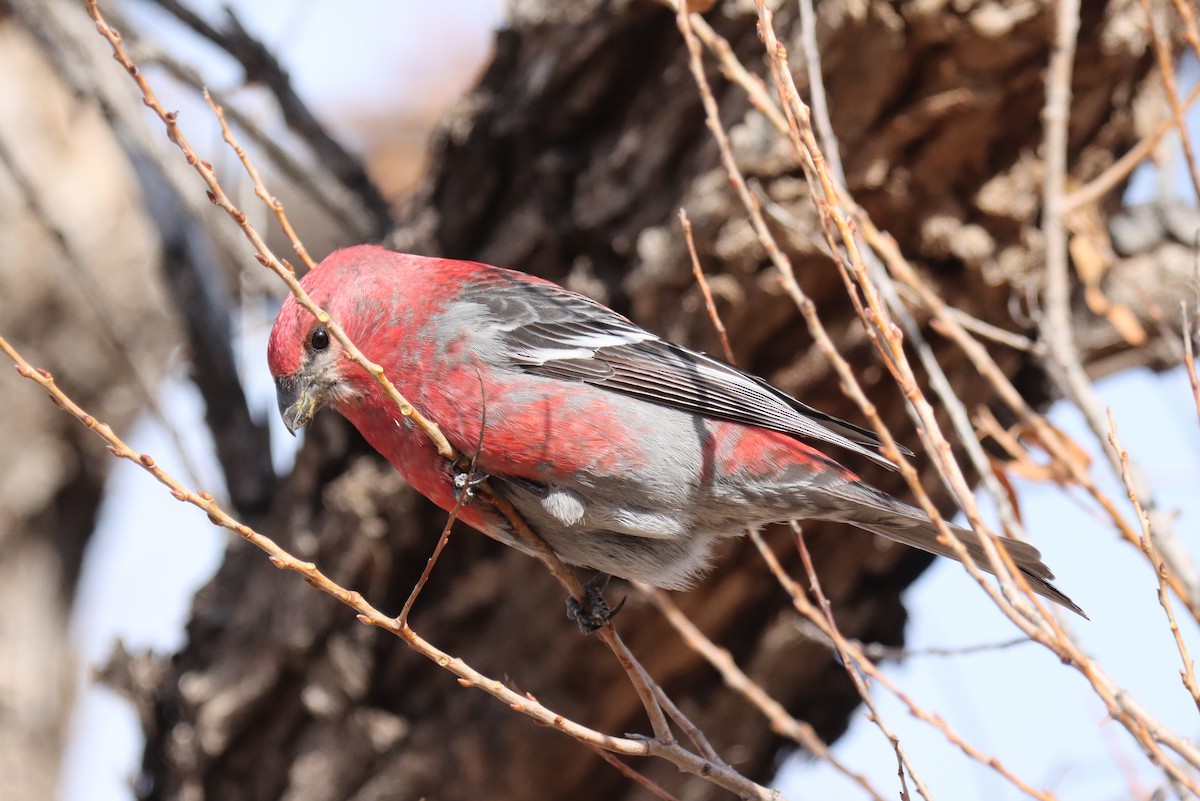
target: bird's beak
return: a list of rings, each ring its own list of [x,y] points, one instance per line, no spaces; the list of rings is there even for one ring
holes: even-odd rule
[[[288,430],[294,435],[297,430],[307,425],[320,406],[320,401],[313,385],[302,373],[276,377],[277,400],[282,419]]]

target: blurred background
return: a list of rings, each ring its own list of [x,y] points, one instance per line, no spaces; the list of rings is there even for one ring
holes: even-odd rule
[[[861,420],[819,358],[738,208],[702,117],[672,12],[655,3],[445,1],[439,3],[125,0],[101,6],[190,143],[276,252],[300,263],[230,149],[197,87],[208,87],[314,258],[360,240],[527,269],[590,294],[672,338],[716,350],[674,214],[686,207],[740,363],[836,415]],[[648,798],[647,793],[584,748],[470,691],[211,524],[128,463],[115,464],[98,440],[11,371],[1,371],[0,467],[0,799]],[[264,356],[266,336],[285,290],[215,207],[96,32],[81,2],[0,1],[0,332],[131,444],[387,610],[405,597],[441,526],[438,518],[332,414],[295,440],[280,425]],[[983,321],[1036,339],[1029,298],[1040,286],[1039,196],[1042,84],[1053,8],[994,4],[829,3],[818,3],[818,39],[850,190],[948,300]],[[1026,781],[1063,799],[1156,798],[1174,792],[1078,676],[1021,636],[960,568],[836,527],[811,527],[810,544],[843,631],[874,645],[902,690]],[[1178,301],[1196,306],[1196,202],[1177,135],[1167,136],[1143,166],[1086,209],[1105,246],[1103,274],[1073,288],[1081,355],[1187,554],[1197,552],[1200,426],[1180,351]],[[466,530],[455,538],[419,610],[417,631],[586,724],[617,734],[646,729],[606,653],[562,619],[560,590],[527,561]],[[1155,575],[1076,487],[1014,468],[1007,476],[1031,538],[1092,621],[1069,621],[1087,652],[1173,732],[1196,737],[1196,708],[1179,681],[1179,656],[1156,599]],[[897,796],[895,751],[866,716],[827,644],[799,623],[750,550],[732,544],[712,577],[676,602],[751,675],[834,747],[834,756],[887,797]],[[782,739],[634,594],[619,624],[633,648],[736,768],[794,798],[872,796],[833,767]],[[780,140],[710,60],[709,73],[738,157],[832,331],[903,441],[918,441],[831,268],[801,173]],[[1112,2],[1083,10],[1070,149],[1073,189],[1095,178],[1169,115],[1142,6]],[[879,707],[936,796],[979,800],[1024,796],[881,690]],[[1092,453],[1095,479],[1113,499],[1126,496],[1076,407],[1057,402],[1035,354],[989,343],[1004,372],[1055,425]],[[751,4],[724,1],[700,10],[753,72],[766,75]],[[970,410],[1000,406],[960,354],[938,339],[937,355]],[[680,798],[724,797],[714,787],[635,761]],[[781,3],[777,20],[805,93],[797,6]],[[1198,81],[1194,55],[1180,55],[1171,70],[1184,97]],[[1166,3],[1152,16],[1166,41],[1184,30]],[[1180,617],[1185,638],[1195,643],[1196,621]],[[1125,308],[1142,338],[1110,312]],[[950,498],[926,470],[936,501]]]

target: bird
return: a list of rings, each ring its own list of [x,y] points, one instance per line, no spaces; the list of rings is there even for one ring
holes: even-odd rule
[[[596,301],[539,277],[482,263],[402,253],[367,244],[334,251],[300,281],[306,292],[384,372],[407,401],[438,425],[446,438],[473,466],[469,480],[397,406],[366,369],[348,357],[328,326],[289,296],[278,313],[269,338],[267,356],[283,421],[294,434],[323,406],[337,410],[422,495],[481,532],[531,554],[508,520],[487,502],[462,502],[480,476],[486,478],[490,492],[507,501],[562,562],[596,572],[584,604],[568,601],[569,612],[585,631],[596,629],[616,612],[603,603],[602,586],[610,575],[675,590],[691,588],[711,567],[714,545],[751,528],[795,519],[840,522],[933,554],[958,559],[925,512],[870,485],[830,454],[839,451],[891,467],[874,432],[810,407],[764,380],[708,354],[663,339]],[[1082,616],[1084,611],[1050,582],[1054,577],[1035,546],[1003,538],[1002,546],[1034,592]],[[981,569],[993,572],[977,533],[950,525],[951,533]]]

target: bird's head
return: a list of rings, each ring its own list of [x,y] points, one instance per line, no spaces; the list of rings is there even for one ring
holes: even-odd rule
[[[285,425],[292,433],[308,424],[320,408],[348,403],[361,394],[370,382],[365,372],[346,357],[344,348],[334,337],[327,326],[289,295],[278,314],[269,339],[268,364],[276,385],[278,406]],[[373,299],[372,280],[378,278],[380,271],[373,269],[390,256],[388,251],[373,246],[360,246],[335,252],[299,282],[315,303],[342,325],[351,339],[361,348],[366,348],[379,327],[376,310],[369,301]]]

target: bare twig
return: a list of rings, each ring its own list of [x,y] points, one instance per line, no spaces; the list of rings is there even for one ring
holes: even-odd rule
[[[1113,448],[1117,451],[1123,467],[1121,477],[1126,487],[1129,499],[1133,505],[1142,529],[1142,536],[1139,541],[1142,551],[1154,569],[1158,585],[1158,599],[1165,613],[1182,662],[1181,680],[1200,710],[1200,689],[1197,684],[1194,665],[1173,612],[1166,575],[1168,568],[1157,551],[1151,528],[1151,522],[1140,501],[1128,470],[1128,456],[1118,438],[1117,424],[1111,410],[1107,410],[1110,427],[1109,439]]]
[[[223,108],[215,102],[208,91],[204,89],[203,96],[218,120],[224,140],[235,152],[253,183],[256,195],[273,211],[293,248],[308,270],[315,269],[316,265],[296,233],[287,216],[281,201],[268,191],[258,171],[234,136],[227,122]]]
[[[763,714],[770,723],[772,730],[795,741],[815,757],[826,762],[838,772],[858,785],[876,801],[884,801],[865,776],[854,772],[837,758],[812,727],[807,723],[794,717],[760,685],[748,676],[737,664],[728,651],[716,645],[673,603],[663,590],[638,582],[633,585],[650,600],[671,626],[675,628],[687,645],[707,660],[721,675],[726,685],[740,694]]]
[[[199,473],[179,432],[163,411],[149,380],[132,354],[129,333],[112,315],[102,285],[92,274],[72,244],[68,235],[55,221],[43,204],[39,193],[10,150],[6,141],[0,136],[0,163],[6,167],[31,214],[47,231],[63,259],[52,259],[55,265],[62,264],[69,267],[70,283],[76,287],[96,317],[100,330],[129,372],[133,387],[140,401],[166,433],[179,457],[184,470],[195,482],[199,482]]]
[[[387,203],[368,176],[361,163],[326,131],[291,85],[290,76],[266,46],[245,29],[230,7],[225,9],[226,26],[219,30],[178,0],[152,0],[193,30],[227,52],[243,67],[247,82],[263,84],[273,95],[288,126],[304,140],[323,163],[343,184],[360,198],[374,219],[376,234],[385,233],[391,222],[391,214]]]
[[[1140,0],[1147,17],[1147,26],[1158,60],[1160,77],[1171,109],[1174,123],[1177,128],[1184,157],[1196,196],[1200,199],[1200,170],[1197,165],[1185,118],[1185,108],[1180,99],[1175,78],[1176,68],[1172,55],[1169,42],[1160,36],[1156,23],[1156,18],[1149,0]]]
[[[790,525],[818,607],[823,614],[827,625],[825,631],[829,634],[841,661],[869,711],[869,717],[890,741],[899,763],[898,775],[901,786],[901,799],[909,799],[905,776],[906,771],[913,780],[919,794],[928,801],[932,801],[928,789],[915,771],[897,737],[882,720],[879,709],[866,682],[855,666],[847,642],[840,632],[833,616],[831,604],[824,594],[804,539],[801,527],[794,521]]]
[[[1031,639],[1022,636],[1002,641],[957,647],[932,647],[916,649],[887,646],[880,643],[858,643],[865,655],[874,660],[890,659],[905,660],[926,657],[953,657],[1006,650],[1031,644]]]
[[[775,100],[770,96],[762,79],[747,70],[737,58],[729,42],[713,30],[700,14],[692,14],[689,19],[692,31],[718,59],[723,74],[731,81],[741,86],[756,109],[763,113],[776,129],[786,133],[787,123]]]
[[[1047,73],[1046,103],[1043,115],[1046,126],[1042,229],[1045,242],[1045,280],[1043,294],[1043,317],[1040,324],[1041,339],[1047,347],[1047,371],[1062,393],[1080,409],[1117,474],[1127,469],[1139,497],[1154,523],[1152,528],[1158,549],[1186,595],[1183,599],[1190,609],[1200,609],[1200,573],[1179,543],[1165,514],[1161,514],[1144,474],[1136,462],[1129,460],[1124,466],[1107,438],[1108,429],[1098,397],[1078,355],[1071,318],[1066,210],[1067,150],[1071,95],[1071,79],[1078,25],[1079,0],[1058,0],[1056,7],[1056,35]]]
[[[1082,206],[1097,202],[1120,185],[1140,163],[1150,156],[1164,136],[1175,127],[1175,120],[1168,119],[1099,175],[1067,196],[1062,212],[1070,212]],[[1182,106],[1189,109],[1200,97],[1200,83],[1196,83],[1183,101]]]
[[[694,722],[690,720],[660,686],[655,683],[654,687],[658,701],[668,716],[680,727],[702,756],[714,762],[723,762],[703,731]]]
[[[450,538],[453,525],[457,518],[467,494],[463,492],[456,501],[455,505],[448,514],[447,519],[433,551],[403,606],[401,611],[395,618],[398,624],[402,626],[407,626],[412,607],[428,581],[433,569]]]
[[[1194,353],[1193,334],[1190,321],[1190,317],[1186,301],[1181,301],[1181,321],[1183,337],[1184,355],[1184,362],[1189,379],[1198,418],[1200,418],[1200,376],[1198,376]]]
[[[771,572],[788,593],[797,612],[816,626],[832,641],[840,641],[841,649],[846,655],[844,662],[848,671],[856,668],[873,680],[882,684],[905,705],[914,716],[940,731],[947,740],[969,757],[991,768],[1024,793],[1042,801],[1053,801],[1054,796],[1047,791],[1039,790],[1024,782],[1011,772],[996,758],[984,754],[961,737],[944,719],[925,710],[900,690],[861,650],[856,644],[846,639],[834,628],[830,628],[827,617],[808,598],[804,591],[786,572],[777,558],[759,535],[755,534],[753,539]]]
[[[304,165],[258,125],[251,117],[236,106],[226,102],[221,93],[206,87],[200,75],[193,69],[147,41],[137,41],[137,51],[145,62],[160,66],[179,81],[201,93],[208,92],[229,118],[265,155],[268,161],[341,226],[348,238],[356,241],[370,239],[378,230],[370,221],[362,200],[342,184],[318,158]]]
[[[623,775],[638,784],[657,797],[667,801],[680,801],[660,785],[630,767],[619,759],[612,753],[595,745],[589,744],[589,746],[598,756],[611,765]]]
[[[695,245],[692,230],[692,225],[685,211],[682,207],[678,213],[693,268],[693,272],[702,293],[707,311],[720,340],[726,360],[731,364],[735,363],[734,355],[730,345],[725,327],[717,311],[711,290],[703,272]]]
[[[330,579],[312,563],[298,559],[269,538],[232,517],[205,491],[188,489],[160,466],[152,456],[134,451],[107,425],[86,412],[65,394],[48,371],[34,368],[1,336],[0,349],[15,363],[18,373],[41,386],[56,404],[104,440],[113,456],[133,462],[165,486],[176,499],[194,506],[205,512],[213,524],[230,530],[267,554],[276,567],[299,573],[307,583],[354,609],[360,622],[386,630],[400,638],[415,651],[458,676],[463,686],[478,688],[507,704],[514,710],[589,745],[593,745],[614,753],[636,756],[652,755],[668,760],[680,769],[704,778],[740,796],[771,801],[778,798],[777,793],[750,781],[722,763],[706,759],[684,748],[669,738],[645,739],[633,737],[614,737],[586,727],[552,711],[531,697],[512,690],[503,682],[479,673],[462,660],[445,653],[419,635],[406,624],[381,612],[356,591],[346,589]]]
[[[809,83],[810,95],[810,103],[821,143],[821,148],[831,167],[835,178],[838,184],[845,186],[846,182],[837,139],[830,118],[826,92],[824,86],[820,54],[816,36],[816,16],[812,0],[798,0],[800,19],[801,39],[806,72]]]

